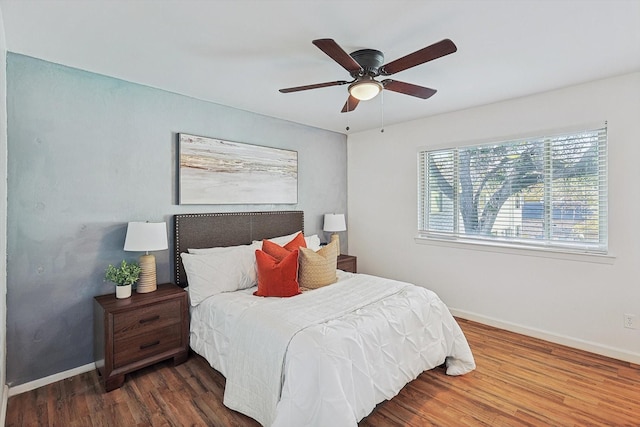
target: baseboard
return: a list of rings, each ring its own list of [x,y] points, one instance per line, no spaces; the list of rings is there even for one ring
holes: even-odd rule
[[[477,314],[472,312],[450,308],[450,311],[454,316],[484,324],[520,334],[540,339],[569,347],[578,349],[623,361],[640,365],[640,354],[633,353],[623,350],[588,341],[582,340],[567,336],[552,333],[542,330],[528,327]]]
[[[6,416],[7,407],[9,391],[9,387],[5,384],[3,389],[1,406],[0,411],[0,426],[5,426]]]
[[[84,373],[89,372],[95,369],[95,363],[91,363],[46,377],[26,383],[10,387],[8,393],[9,397],[33,390],[40,387],[62,380]]]

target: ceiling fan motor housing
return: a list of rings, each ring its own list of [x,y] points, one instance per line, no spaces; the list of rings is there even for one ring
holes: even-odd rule
[[[351,53],[350,56],[363,68],[364,72],[362,75],[368,75],[374,77],[379,75],[379,71],[380,66],[384,63],[384,56],[382,52],[377,50],[371,49],[362,49]],[[352,77],[358,77],[357,74]]]

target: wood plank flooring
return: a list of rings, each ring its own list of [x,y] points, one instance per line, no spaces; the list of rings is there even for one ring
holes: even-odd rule
[[[477,370],[460,378],[447,376],[442,367],[426,372],[410,383],[394,399],[382,403],[367,417],[360,422],[361,427],[418,426],[640,426],[640,366],[576,350],[464,320],[459,320],[476,358]],[[170,362],[160,363],[127,376],[123,388],[104,394],[95,371],[83,374],[12,397],[8,401],[6,426],[236,426],[259,426],[257,422],[222,405],[225,378],[198,356],[192,355],[186,363],[175,367]]]

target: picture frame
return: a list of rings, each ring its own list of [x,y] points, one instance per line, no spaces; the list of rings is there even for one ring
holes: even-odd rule
[[[296,204],[298,197],[297,185],[298,171],[298,155],[297,151],[243,143],[214,138],[193,135],[179,132],[179,204]]]

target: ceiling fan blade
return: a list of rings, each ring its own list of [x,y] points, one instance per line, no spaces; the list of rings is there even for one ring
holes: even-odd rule
[[[381,82],[385,89],[404,94],[425,99],[426,99],[434,95],[437,91],[437,90],[404,82],[399,81],[390,79],[386,79]]]
[[[348,81],[332,81],[334,82],[329,82],[309,85],[293,87],[289,88],[280,89],[279,92],[284,93],[288,93],[307,90],[327,87],[348,84]]]
[[[311,42],[345,69],[351,73],[357,73],[363,70],[361,66],[332,39],[318,39]]]
[[[424,48],[384,65],[380,69],[380,75],[390,75],[407,69],[444,56],[448,55],[457,51],[456,45],[449,39],[445,39],[441,41]]]
[[[341,111],[342,113],[349,112],[353,111],[358,105],[359,104],[359,100],[352,96],[350,94],[342,110]]]

